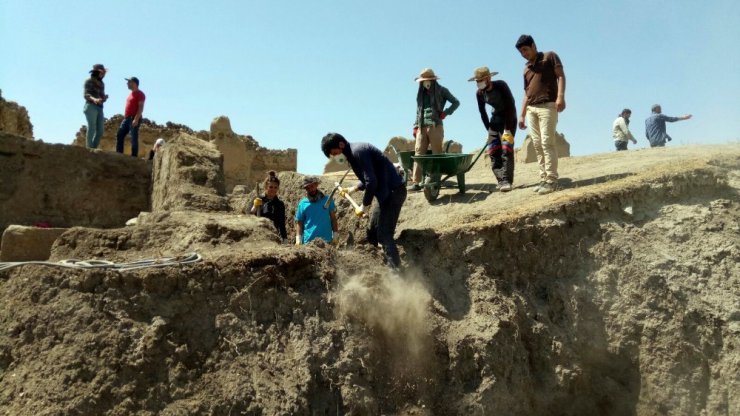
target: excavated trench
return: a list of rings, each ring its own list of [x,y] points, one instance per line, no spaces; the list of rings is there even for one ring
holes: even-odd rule
[[[386,272],[379,251],[363,246],[348,251],[318,244],[299,249],[285,246],[223,255],[193,266],[122,273],[110,271],[73,271],[26,266],[0,275],[0,408],[10,414],[267,414],[568,415],[602,414],[617,415],[722,415],[739,413],[740,284],[737,167],[706,167],[563,202],[544,211],[442,231],[405,229],[398,240],[411,267],[400,278]]]
[[[435,357],[445,363],[442,413],[467,414],[733,414],[737,410],[738,368],[733,350],[737,345],[737,295],[740,257],[736,190],[709,170],[698,171],[559,206],[550,211],[504,223],[463,228],[440,236],[432,232],[407,230],[402,237],[408,258],[423,259],[419,265],[430,278],[430,291],[438,308],[435,318],[448,351]],[[724,308],[713,305],[729,295]]]

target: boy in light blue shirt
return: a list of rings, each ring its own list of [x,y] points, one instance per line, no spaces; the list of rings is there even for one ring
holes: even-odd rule
[[[329,201],[328,209],[323,208],[329,197],[325,195],[318,189],[319,179],[315,177],[305,177],[303,185],[307,195],[299,201],[295,216],[296,226],[296,245],[307,244],[318,237],[328,242],[332,242],[333,238],[333,233],[338,231],[338,225],[336,217],[336,207],[333,200]]]

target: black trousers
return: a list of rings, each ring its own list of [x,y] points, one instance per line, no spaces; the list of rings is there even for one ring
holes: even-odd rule
[[[488,153],[490,158],[493,173],[499,183],[506,182],[513,185],[514,177],[514,152],[513,143],[509,143],[500,139],[503,133],[503,125],[498,129],[493,126],[488,130],[488,140],[489,146]],[[516,131],[512,131],[513,136]]]
[[[375,206],[371,214],[367,232],[367,238],[370,243],[376,245],[380,243],[383,248],[385,256],[388,266],[394,269],[398,269],[401,263],[399,253],[394,238],[396,228],[402,206],[407,196],[406,186],[402,184],[391,192],[384,202]]]

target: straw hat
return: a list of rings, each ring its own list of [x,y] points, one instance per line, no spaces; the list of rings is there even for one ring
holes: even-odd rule
[[[435,80],[439,79],[431,68],[426,68],[421,71],[421,72],[419,76],[415,78],[415,81],[418,82],[430,80]]]
[[[490,72],[489,68],[484,66],[484,67],[475,68],[473,77],[472,77],[467,81],[478,81],[486,78],[490,76],[494,76],[498,74],[498,72]]]

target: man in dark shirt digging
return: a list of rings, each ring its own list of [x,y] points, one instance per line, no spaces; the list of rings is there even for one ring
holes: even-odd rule
[[[349,143],[340,133],[330,133],[322,138],[321,148],[326,157],[331,158],[341,164],[349,163],[360,182],[348,191],[364,190],[362,202],[362,211],[367,212],[374,198],[378,201],[370,216],[371,231],[376,231],[378,242],[382,245],[387,263],[391,269],[398,270],[401,264],[397,247],[394,238],[395,231],[401,208],[407,196],[407,192],[402,178],[389,159],[376,147],[367,143]]]

